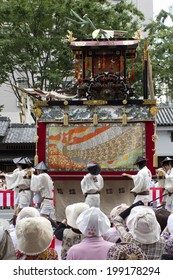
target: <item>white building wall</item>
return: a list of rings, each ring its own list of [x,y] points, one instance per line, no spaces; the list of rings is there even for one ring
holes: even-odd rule
[[[153,18],[153,0],[127,0],[130,1],[134,4],[135,4],[138,9],[139,10],[143,13],[145,17],[145,21],[144,22],[145,24],[150,22]]]
[[[170,155],[168,156],[173,156],[173,142],[171,142],[171,127],[159,127],[157,130],[158,140],[156,142],[156,147],[158,156],[165,156]],[[172,127],[172,131],[173,133],[173,129]]]
[[[20,109],[17,105],[17,100],[15,95],[10,86],[4,84],[0,86],[0,105],[4,105],[4,108],[0,113],[1,116],[9,117],[12,123],[20,123],[19,113]]]

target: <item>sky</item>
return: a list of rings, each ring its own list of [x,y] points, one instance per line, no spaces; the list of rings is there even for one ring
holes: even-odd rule
[[[168,8],[173,5],[173,0],[153,0],[154,15],[157,15],[160,11],[162,9],[168,11]]]
[[[154,17],[159,14],[159,13],[162,9],[166,11],[168,11],[170,6],[173,6],[173,0],[153,0],[153,9],[154,15],[153,15]],[[172,22],[170,18],[168,18],[165,22],[166,25],[171,26],[172,24]]]

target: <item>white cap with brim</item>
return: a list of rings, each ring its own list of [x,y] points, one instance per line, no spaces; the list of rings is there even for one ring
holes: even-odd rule
[[[84,234],[84,236],[92,237],[95,236],[101,236],[105,233],[110,229],[110,222],[108,218],[99,208],[95,207],[90,207],[90,208],[81,213],[76,222],[77,225],[79,230]]]
[[[40,215],[39,211],[35,208],[33,207],[24,207],[19,213],[17,216],[16,223],[17,224],[20,220],[24,218],[35,217],[39,217]]]
[[[143,244],[152,244],[158,241],[160,238],[161,229],[159,223],[158,223],[154,212],[150,207],[146,206],[137,206],[131,209],[130,215],[127,218],[126,225],[135,240]]]
[[[170,214],[168,217],[167,223],[167,227],[172,237],[173,237],[173,214]]]
[[[16,234],[18,242],[18,247],[21,252],[27,255],[36,255],[41,253],[48,249],[52,241],[53,237],[53,230],[50,221],[44,217],[32,217],[30,218],[24,218],[19,221],[16,225]]]
[[[65,211],[67,222],[67,224],[73,228],[78,229],[78,226],[76,225],[76,221],[79,215],[84,211],[89,208],[89,205],[83,202],[81,202],[77,203],[71,204],[66,207]]]
[[[0,242],[2,240],[5,230],[9,230],[10,226],[10,224],[7,220],[3,219],[0,219]]]
[[[0,219],[0,226],[3,226],[4,230],[9,230],[10,226],[10,224],[7,220],[3,219]]]

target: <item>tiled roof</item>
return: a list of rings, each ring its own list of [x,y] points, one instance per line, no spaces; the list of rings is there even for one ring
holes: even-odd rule
[[[8,129],[4,138],[2,141],[2,143],[34,143],[35,141],[36,132],[36,128],[34,124],[30,125],[26,124],[11,124],[8,128]]]
[[[9,118],[0,116],[0,137],[4,137],[6,135],[7,131],[8,128],[10,123],[10,119]]]
[[[160,126],[173,126],[173,108],[171,107],[160,107],[157,113],[156,120],[157,125]]]

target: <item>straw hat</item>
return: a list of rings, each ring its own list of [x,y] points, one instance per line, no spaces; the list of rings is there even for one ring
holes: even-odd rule
[[[46,164],[42,161],[41,162],[37,164],[34,168],[36,170],[47,170],[48,168]]]
[[[67,206],[65,210],[66,220],[67,218],[67,224],[73,228],[78,229],[78,226],[76,225],[76,221],[79,215],[85,210],[89,208],[89,205],[85,203],[81,202],[77,203],[75,203]]]
[[[17,157],[19,158],[14,158],[13,160],[14,164],[18,164],[18,162],[23,158],[21,157]]]
[[[80,231],[86,236],[92,237],[93,236],[100,236],[107,232],[110,227],[110,222],[108,218],[99,208],[95,207],[90,207],[90,208],[81,213],[76,222],[77,225]]]
[[[160,238],[161,229],[159,224],[157,221],[155,214],[153,210],[147,206],[137,206],[131,209],[130,215],[127,218],[126,225],[135,240],[143,244],[152,244],[158,241]]]
[[[50,245],[52,241],[53,237],[53,230],[51,224],[49,220],[43,217],[33,217],[29,218],[24,218],[19,221],[18,222],[16,226],[16,234],[18,242],[18,247],[21,252],[27,255],[36,255],[41,253],[45,251]]]
[[[100,174],[101,170],[101,168],[99,164],[93,161],[88,163],[87,164],[87,168],[90,173],[90,174],[95,176]]]
[[[26,158],[21,158],[18,162],[18,164],[25,165],[29,166],[28,167],[32,166],[32,163],[28,157],[24,157]]]
[[[166,162],[166,164],[172,162],[173,162],[173,159],[169,157],[167,157],[161,161],[161,165],[164,165]]]
[[[39,217],[40,215],[39,211],[35,208],[33,207],[24,207],[19,213],[17,216],[16,223],[18,223],[21,219],[25,218],[34,217]]]
[[[138,156],[134,164],[135,165],[136,165],[142,162],[146,161],[148,160],[140,156]]]

